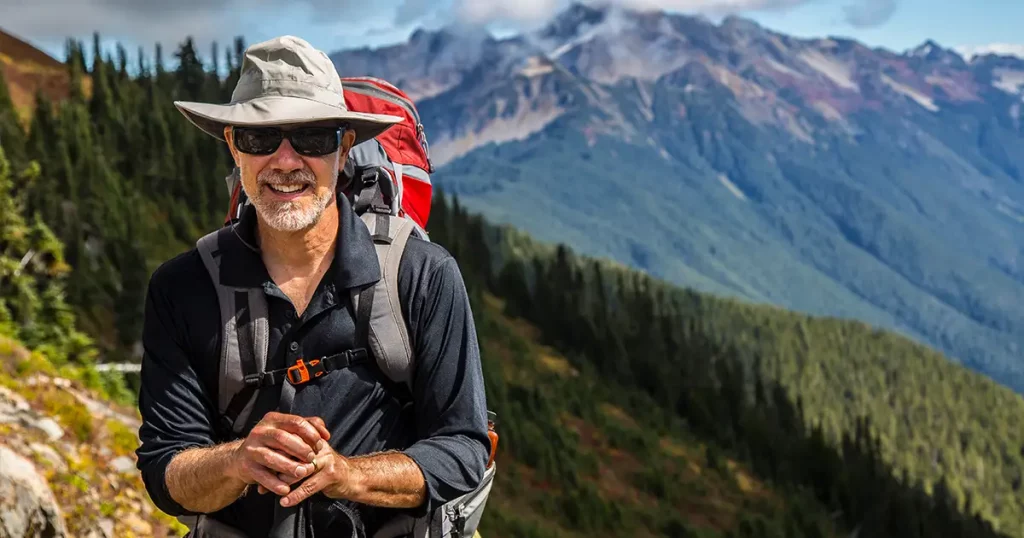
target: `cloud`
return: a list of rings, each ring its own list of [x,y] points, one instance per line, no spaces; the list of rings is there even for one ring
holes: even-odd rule
[[[857,3],[851,4],[844,7],[846,22],[852,26],[858,28],[874,27],[883,24],[889,20],[894,13],[897,7],[897,0],[859,0]]]
[[[429,16],[437,14],[439,10],[439,6],[436,0],[401,0],[396,10],[394,22],[398,25],[404,25],[424,20]]]
[[[532,24],[546,20],[567,7],[573,0],[455,0],[452,17],[463,22],[482,24],[503,22]],[[661,10],[717,16],[755,12],[780,11],[823,0],[582,0],[587,4],[606,5],[629,9],[644,10]],[[858,28],[879,25],[888,20],[896,9],[897,0],[856,0],[845,7],[846,22]],[[840,0],[824,0],[836,3]]]
[[[954,50],[966,59],[969,60],[975,56],[989,54],[993,54],[1011,56],[1016,56],[1024,59],[1024,44],[1004,43],[994,43],[982,45],[965,45],[954,47]]]
[[[167,52],[189,36],[193,37],[200,51],[205,53],[213,41],[228,45],[239,35],[244,35],[249,43],[286,33],[301,35],[314,34],[318,25],[357,20],[360,27],[369,24],[375,15],[374,2],[354,0],[295,0],[286,4],[269,0],[74,0],[0,0],[0,27],[52,50],[59,49],[67,37],[90,40],[93,32],[98,32],[108,42],[116,40],[124,43],[131,49],[139,45],[151,51],[155,43],[161,43]]]
[[[564,8],[569,2],[561,0],[456,0],[453,9],[453,15],[458,21],[473,24],[485,24],[495,22],[518,23],[533,23],[545,20]]]

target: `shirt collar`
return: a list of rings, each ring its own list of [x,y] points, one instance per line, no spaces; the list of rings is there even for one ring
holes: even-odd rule
[[[366,226],[354,211],[346,196],[336,196],[339,213],[337,241],[334,259],[326,276],[333,278],[334,287],[338,290],[357,288],[379,281],[380,269],[373,241]],[[227,235],[227,239],[220,247],[223,251],[220,273],[221,284],[234,287],[251,288],[262,287],[272,282],[261,256],[256,239],[257,217],[255,207],[250,204],[245,207],[239,221],[232,225],[234,233]]]

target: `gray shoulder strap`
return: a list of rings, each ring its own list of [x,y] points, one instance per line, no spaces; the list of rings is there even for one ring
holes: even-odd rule
[[[372,306],[370,310],[368,344],[381,370],[393,381],[405,385],[411,392],[414,367],[412,344],[402,310],[398,287],[398,275],[400,263],[410,235],[414,232],[415,222],[407,218],[367,212],[360,216],[368,228],[373,239],[381,272],[381,279],[375,284],[372,296]],[[355,311],[359,312],[359,290],[353,290],[352,299]]]
[[[265,368],[269,343],[268,307],[261,288],[239,288],[223,285],[220,280],[220,265],[221,255],[219,244],[224,236],[233,232],[229,226],[203,236],[197,243],[197,247],[216,290],[220,308],[222,324],[218,408],[221,419],[220,426],[238,435],[247,423],[256,399],[257,388],[245,385],[245,376],[261,372]]]

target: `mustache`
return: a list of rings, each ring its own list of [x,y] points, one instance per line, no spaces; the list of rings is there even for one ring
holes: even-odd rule
[[[284,173],[274,170],[265,170],[258,174],[256,183],[260,186],[280,184],[306,184],[314,187],[316,183],[316,178],[311,171],[305,169]]]

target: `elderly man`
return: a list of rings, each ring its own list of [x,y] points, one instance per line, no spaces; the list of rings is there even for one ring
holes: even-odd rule
[[[475,489],[484,473],[489,451],[485,394],[475,330],[464,284],[455,260],[440,246],[410,237],[399,267],[398,286],[415,360],[410,392],[402,398],[371,361],[338,368],[301,387],[262,385],[245,422],[233,433],[221,427],[223,402],[218,406],[218,391],[228,378],[223,366],[225,346],[248,346],[254,343],[240,331],[232,342],[224,342],[221,309],[213,280],[196,248],[165,262],[151,277],[145,309],[139,465],[149,494],[160,509],[174,516],[200,516],[193,536],[285,537],[317,533],[324,536],[371,535],[382,523],[401,514],[420,518],[449,500]],[[252,204],[217,246],[220,286],[266,297],[265,370],[284,370],[302,358],[334,356],[358,346],[357,323],[350,291],[375,283],[380,273],[371,235],[345,196],[336,196],[338,178],[352,146],[376,136],[400,118],[352,112],[345,107],[340,79],[328,57],[302,40],[288,36],[257,44],[246,50],[240,78],[230,104],[175,103],[184,115],[201,130],[226,142],[240,171],[242,185]],[[283,410],[282,389],[295,391]],[[309,510],[295,523],[300,506]]]

